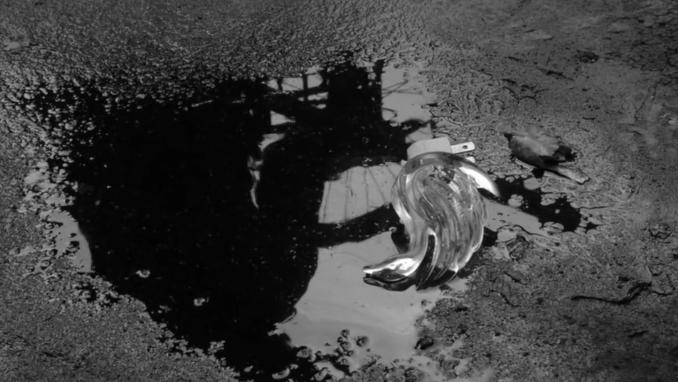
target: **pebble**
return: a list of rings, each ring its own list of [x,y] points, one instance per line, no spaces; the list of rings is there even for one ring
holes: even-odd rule
[[[415,346],[415,349],[420,350],[425,350],[435,344],[435,340],[432,338],[427,336],[427,337],[420,338],[417,342]]]

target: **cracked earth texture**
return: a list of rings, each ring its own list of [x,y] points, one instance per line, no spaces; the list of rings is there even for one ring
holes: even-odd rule
[[[312,66],[337,60],[340,52],[349,51],[366,60],[388,59],[404,66],[416,63],[436,101],[431,108],[434,133],[476,142],[478,163],[496,175],[528,172],[512,160],[502,132],[534,123],[572,144],[578,152],[577,165],[592,178],[582,186],[548,177],[541,189],[562,195],[601,225],[583,235],[570,232],[552,235],[547,245],[530,239],[510,259],[498,260],[481,250],[462,297],[439,300],[420,322],[423,337],[442,345],[463,341],[454,356],[470,360],[460,377],[473,377],[490,368],[492,381],[675,381],[678,377],[678,214],[676,183],[678,151],[678,4],[668,0],[632,1],[501,1],[497,0],[403,1],[303,1],[203,2],[6,1],[0,4],[0,291],[0,381],[133,381],[230,380],[233,372],[209,351],[190,348],[152,320],[141,303],[119,293],[104,279],[78,273],[65,258],[51,258],[40,252],[21,252],[29,243],[38,249],[43,241],[39,215],[22,210],[23,180],[36,163],[55,154],[59,146],[41,124],[41,115],[29,104],[35,93],[95,83],[108,103],[121,105],[141,95],[168,102],[209,87],[222,77],[294,76]],[[417,379],[410,369],[374,365],[345,379],[397,381]],[[436,346],[427,351],[447,370],[452,370]]]

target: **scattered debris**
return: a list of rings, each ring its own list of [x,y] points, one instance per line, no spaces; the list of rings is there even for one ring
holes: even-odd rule
[[[571,147],[570,147],[557,138],[544,134],[539,127],[528,127],[525,132],[505,132],[504,134],[507,138],[513,155],[519,160],[527,164],[543,170],[547,170],[569,178],[581,184],[591,179],[578,168],[564,165],[560,163],[573,161],[575,156]]]

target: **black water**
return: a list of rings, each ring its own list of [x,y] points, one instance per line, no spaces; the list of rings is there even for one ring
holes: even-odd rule
[[[66,167],[75,203],[67,208],[87,238],[91,250],[94,270],[115,285],[116,289],[143,302],[154,321],[165,323],[175,336],[204,349],[215,341],[225,341],[225,347],[216,354],[248,379],[264,381],[293,363],[299,365],[289,376],[297,380],[309,380],[318,372],[311,362],[303,362],[286,335],[269,335],[275,324],[294,316],[294,306],[305,292],[317,266],[317,248],[364,240],[397,225],[399,219],[388,205],[343,224],[318,224],[318,214],[325,182],[359,163],[405,159],[406,151],[405,137],[410,131],[395,129],[382,118],[380,76],[370,77],[370,71],[345,64],[321,70],[323,84],[316,89],[283,94],[267,87],[264,80],[224,80],[204,86],[197,81],[191,94],[158,101],[151,97],[126,97],[123,102],[112,101],[118,96],[105,93],[95,82],[38,94],[31,102],[51,129],[51,138],[58,147],[71,152],[65,157],[53,159],[49,164],[55,169]],[[575,229],[581,218],[564,200],[555,207],[537,206],[538,193],[498,180],[504,194],[519,193],[526,199],[525,211],[565,225],[566,231]],[[263,159],[256,208],[250,194],[253,183],[247,158]],[[259,144],[265,133],[285,133],[284,138],[270,145],[260,158]],[[326,107],[320,109],[307,96],[327,91]],[[271,126],[271,111],[288,116],[292,122]],[[378,61],[373,71],[379,74],[384,64]],[[72,130],[59,124],[70,119]]]

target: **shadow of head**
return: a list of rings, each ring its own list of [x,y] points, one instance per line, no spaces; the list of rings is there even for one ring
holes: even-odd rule
[[[126,104],[116,104],[93,84],[39,97],[35,102],[53,127],[51,133],[69,153],[67,160],[53,160],[53,167],[66,167],[74,203],[68,208],[89,241],[95,269],[122,292],[143,301],[153,319],[165,323],[174,334],[204,348],[214,341],[226,340],[224,354],[232,367],[249,366],[264,358],[279,363],[292,356],[285,338],[267,335],[274,325],[290,317],[316,269],[318,246],[363,239],[387,229],[398,217],[386,206],[340,227],[317,222],[324,181],[370,157],[403,159],[405,151],[404,130],[395,130],[381,118],[380,85],[367,71],[346,64],[322,71],[321,91],[328,93],[325,108],[318,108],[304,96],[308,89],[285,93],[275,92],[262,81],[223,81],[194,89],[190,96],[158,101],[151,97],[130,99]],[[263,159],[257,192],[258,208],[252,201],[253,178],[247,160],[255,155]],[[264,134],[279,133],[284,137],[261,152],[259,148]],[[271,113],[285,114],[291,122],[272,126]],[[47,109],[70,106],[71,112],[58,118]],[[57,126],[67,118],[75,128],[67,131]]]

